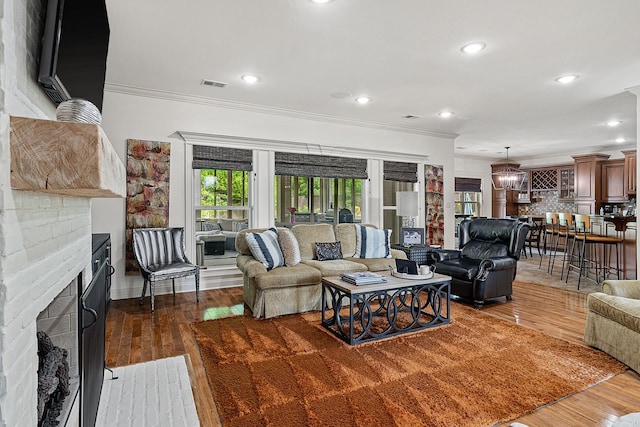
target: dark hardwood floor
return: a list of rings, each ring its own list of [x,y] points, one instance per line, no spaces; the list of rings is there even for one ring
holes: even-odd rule
[[[228,288],[217,290],[201,291],[199,304],[195,303],[195,293],[156,296],[156,313],[150,313],[148,298],[142,306],[138,305],[138,299],[113,301],[107,319],[107,366],[115,367],[184,354],[189,354],[191,378],[199,416],[203,426],[220,426],[215,407],[206,379],[197,346],[187,325],[191,322],[244,314],[251,315],[250,311],[244,307],[241,288]],[[513,301],[509,302],[500,299],[485,305],[483,312],[581,345],[586,315],[586,295],[597,288],[596,284],[576,292],[574,283],[570,280],[568,284],[558,278],[559,272],[550,277],[544,269],[538,269],[539,258],[534,257],[519,263],[518,280],[530,280],[536,283],[517,281],[514,285]],[[515,421],[531,426],[611,426],[619,417],[628,413],[640,411],[640,376],[633,371],[628,370],[623,373],[576,394],[542,408]]]

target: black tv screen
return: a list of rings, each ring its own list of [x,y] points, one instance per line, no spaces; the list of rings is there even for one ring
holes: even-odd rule
[[[39,81],[49,97],[57,104],[71,98],[79,98],[89,100],[102,112],[102,106],[109,38],[110,32],[105,0],[48,0],[40,66]]]

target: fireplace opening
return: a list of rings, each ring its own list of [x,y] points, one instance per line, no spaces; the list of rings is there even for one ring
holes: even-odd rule
[[[37,321],[38,355],[39,359],[38,374],[38,426],[49,426],[66,425],[74,403],[79,392],[80,384],[79,350],[78,297],[78,286],[82,281],[81,274],[56,296],[46,309],[39,314]],[[41,394],[50,394],[49,400],[41,400]]]
[[[38,411],[38,426],[43,427],[51,427],[59,425],[58,418],[63,408],[64,399],[70,394],[68,351],[54,345],[48,335],[42,331],[37,332],[38,344],[38,355],[39,359],[38,370],[38,389],[37,393]]]

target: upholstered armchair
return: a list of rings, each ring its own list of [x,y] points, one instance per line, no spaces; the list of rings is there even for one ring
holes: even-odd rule
[[[584,340],[588,345],[602,350],[640,373],[640,355],[638,351],[640,347],[640,280],[605,280],[602,285],[602,292],[593,292],[587,296],[587,313]]]
[[[199,278],[200,270],[198,266],[191,263],[185,253],[184,228],[157,228],[133,229],[133,248],[144,282],[140,304],[142,304],[146,293],[147,283],[149,285],[152,313],[155,309],[155,281],[172,279],[173,294],[175,295],[175,279],[195,275],[196,300],[199,301]]]
[[[503,296],[510,301],[512,293],[512,283],[516,275],[517,260],[519,259],[529,228],[528,224],[514,219],[466,219],[459,225],[459,250],[440,250],[433,252],[432,256],[435,262],[436,272],[447,275],[452,277],[451,294],[466,300],[472,301],[476,309],[481,308],[486,300]]]

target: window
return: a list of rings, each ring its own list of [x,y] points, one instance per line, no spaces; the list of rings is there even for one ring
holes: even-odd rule
[[[396,209],[397,207],[396,196],[396,192],[401,191],[414,191],[415,184],[411,182],[407,182],[384,180],[383,183],[383,229],[392,229],[391,240],[394,242],[401,242],[401,229],[403,226],[403,218],[397,215]]]
[[[456,177],[455,180],[454,207],[456,217],[457,216],[480,216],[481,188],[481,180],[474,178],[462,178]]]
[[[249,227],[250,205],[250,179],[252,167],[252,151],[248,150],[211,146],[193,145],[193,196],[195,216],[196,263],[207,267],[228,266],[235,266],[235,237],[241,229]]]
[[[196,208],[196,219],[208,220],[242,218],[248,218],[247,205],[248,207],[249,171],[243,171],[198,169],[195,174],[201,176],[195,181],[199,182],[199,202]]]
[[[310,177],[275,175],[275,200],[274,205],[276,222],[283,225],[297,223],[312,223],[323,222],[330,223],[353,222],[360,222],[362,218],[362,180],[349,178],[332,178]]]
[[[243,228],[248,227],[249,209],[249,171],[234,170],[194,169],[194,184],[196,188],[196,203],[195,207],[196,229],[196,251],[197,257],[195,261],[207,267],[227,266],[235,265],[235,258],[237,254],[235,250],[235,235]]]
[[[401,162],[384,161],[383,166],[384,181],[383,182],[383,228],[392,230],[391,239],[395,242],[402,242],[401,235],[401,229],[403,226],[403,218],[397,215],[397,208],[396,193],[399,191],[416,191],[417,175],[417,164]]]
[[[363,159],[295,153],[275,152],[275,217],[277,222],[284,225],[299,222],[324,222],[336,224],[342,222],[360,222],[362,218],[362,180],[368,177],[366,169],[367,161]]]
[[[480,205],[481,193],[469,192],[455,192],[455,199],[454,203],[455,207],[455,215],[474,216],[479,216],[480,212]]]

